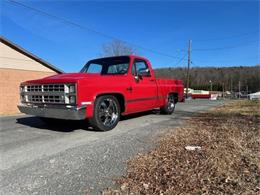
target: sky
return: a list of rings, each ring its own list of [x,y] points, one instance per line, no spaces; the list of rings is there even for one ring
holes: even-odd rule
[[[0,25],[0,31],[1,35],[66,72],[78,72],[87,61],[101,56],[103,45],[111,42],[115,38],[125,41],[137,50],[138,54],[149,59],[155,68],[168,67],[187,67],[187,57],[188,41],[192,39],[191,56],[191,67],[198,66],[248,66],[260,64],[260,1],[138,1],[60,1],[18,1],[27,7],[13,3],[8,0],[0,0],[0,7],[1,18]]]

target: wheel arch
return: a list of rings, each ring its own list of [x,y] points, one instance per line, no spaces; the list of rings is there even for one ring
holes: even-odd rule
[[[173,95],[174,97],[175,103],[179,102],[178,101],[179,95],[177,92],[171,92],[167,95]]]
[[[111,95],[117,98],[118,101],[120,106],[121,113],[125,112],[126,107],[125,104],[125,98],[123,94],[115,92],[107,93],[107,92],[105,93],[101,93],[96,95],[95,100],[99,97],[102,96],[107,95]]]

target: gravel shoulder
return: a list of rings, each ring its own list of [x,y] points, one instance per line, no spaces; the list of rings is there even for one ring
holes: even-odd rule
[[[24,116],[0,117],[0,146],[1,162],[0,167],[1,175],[0,194],[6,194],[82,194],[88,191],[91,194],[99,194],[102,189],[115,185],[113,180],[124,174],[126,169],[126,161],[138,153],[147,151],[154,147],[154,142],[161,133],[165,133],[169,128],[181,126],[185,118],[190,117],[199,112],[205,111],[213,107],[223,104],[223,101],[193,100],[177,105],[176,112],[172,115],[168,116],[155,113],[143,113],[127,117],[120,121],[119,125],[111,131],[107,132],[97,132],[89,130],[85,122],[75,122],[63,124],[56,126],[48,126],[41,122],[37,117]]]

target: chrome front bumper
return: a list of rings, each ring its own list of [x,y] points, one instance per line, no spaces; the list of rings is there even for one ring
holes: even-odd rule
[[[82,107],[74,107],[70,108],[62,107],[41,107],[33,105],[28,105],[20,104],[22,105],[18,105],[18,109],[23,113],[36,116],[50,118],[62,119],[71,120],[82,120],[86,118],[86,106]]]

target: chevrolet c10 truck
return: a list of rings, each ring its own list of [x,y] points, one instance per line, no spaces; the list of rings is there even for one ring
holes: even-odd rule
[[[94,129],[104,131],[111,130],[117,125],[121,115],[127,115],[133,113],[141,112],[159,108],[162,114],[172,114],[175,108],[176,103],[184,100],[183,94],[184,92],[182,80],[176,80],[156,79],[155,75],[150,63],[147,59],[137,56],[131,55],[125,56],[109,57],[91,60],[85,65],[79,73],[67,73],[51,76],[37,80],[32,80],[21,83],[20,88],[20,94],[21,102],[18,106],[19,110],[23,113],[40,117],[46,122],[54,119],[77,120],[81,120],[88,119]]]

